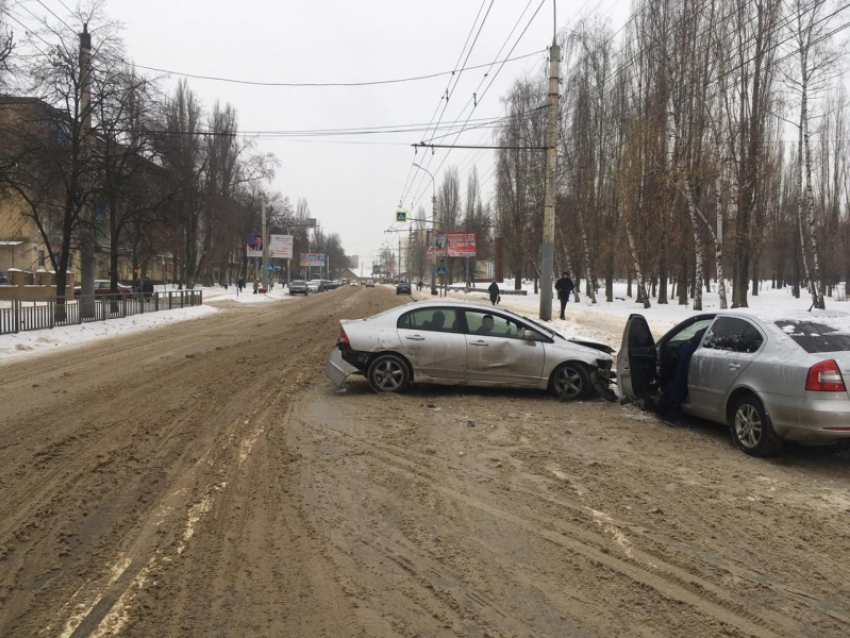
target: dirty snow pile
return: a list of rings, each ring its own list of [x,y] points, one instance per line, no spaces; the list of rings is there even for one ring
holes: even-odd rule
[[[271,292],[264,294],[254,294],[252,287],[247,287],[243,290],[238,292],[236,287],[232,286],[225,290],[223,287],[204,288],[204,302],[208,300],[215,303],[224,302],[233,302],[243,304],[265,303],[290,300],[294,298],[289,295],[285,285],[276,285]]]

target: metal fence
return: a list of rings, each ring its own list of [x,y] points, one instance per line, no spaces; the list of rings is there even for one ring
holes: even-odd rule
[[[71,325],[120,318],[173,309],[203,305],[203,290],[184,290],[145,294],[141,293],[100,295],[88,300],[77,299],[52,298],[40,300],[10,300],[0,302],[0,334],[6,334],[53,328],[59,326]]]

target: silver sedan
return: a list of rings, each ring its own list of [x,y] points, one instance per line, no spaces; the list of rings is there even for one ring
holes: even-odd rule
[[[363,320],[342,321],[338,344],[327,359],[326,374],[339,387],[352,374],[364,374],[376,392],[396,392],[404,390],[413,382],[452,385],[519,387],[546,389],[568,401],[590,397],[595,388],[604,394],[608,388],[613,349],[604,344],[588,340],[571,340],[531,320],[504,310],[481,304],[443,301],[407,304]]]
[[[850,391],[845,381],[850,375],[850,314],[829,311],[772,313],[753,311],[725,311],[696,315],[676,326],[656,343],[643,315],[632,315],[627,323],[618,357],[619,391],[623,402],[640,400],[653,401],[668,384],[686,382],[687,398],[680,408],[687,413],[730,426],[735,444],[745,453],[755,456],[768,456],[780,452],[784,439],[815,444],[850,438]],[[689,364],[678,365],[680,352],[692,352]],[[677,369],[688,377],[676,380]]]

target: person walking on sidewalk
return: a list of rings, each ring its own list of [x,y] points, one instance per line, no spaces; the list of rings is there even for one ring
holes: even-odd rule
[[[574,288],[574,284],[571,279],[569,271],[564,271],[561,279],[559,279],[555,286],[560,304],[560,319],[565,320],[565,311],[566,305],[569,301],[569,297]]]
[[[258,294],[260,286],[259,281],[256,277],[253,283],[253,294]]]
[[[500,290],[498,285],[495,279],[494,279],[488,289],[490,300],[493,305],[497,305],[500,300]]]

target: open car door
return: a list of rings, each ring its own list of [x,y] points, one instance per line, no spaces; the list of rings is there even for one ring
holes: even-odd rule
[[[657,368],[657,356],[654,339],[652,335],[647,322],[642,315],[633,314],[629,318],[625,328],[621,345],[617,358],[618,390],[621,404],[646,398],[650,395],[656,386]]]

